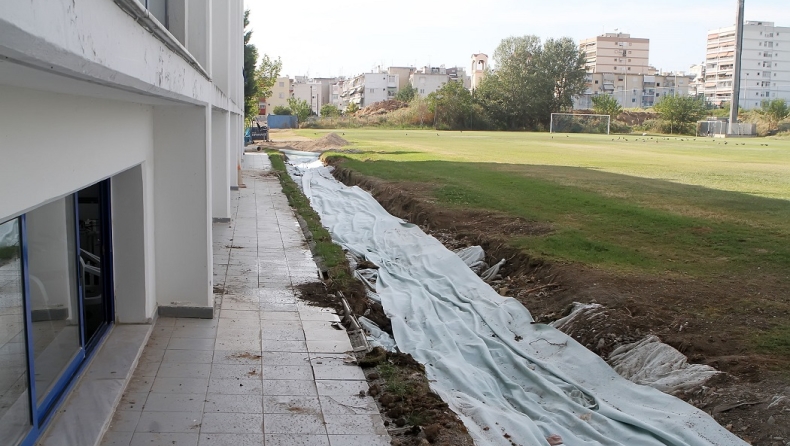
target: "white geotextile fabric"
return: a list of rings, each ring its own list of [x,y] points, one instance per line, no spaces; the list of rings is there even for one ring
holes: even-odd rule
[[[746,444],[715,422],[711,417],[678,399],[651,388],[634,384],[621,377],[600,358],[561,332],[547,325],[535,324],[528,311],[514,299],[502,297],[471,271],[459,257],[414,225],[389,215],[369,194],[357,187],[347,187],[336,181],[324,166],[303,170],[302,188],[335,240],[358,257],[366,259],[379,267],[376,288],[384,308],[392,323],[394,337],[399,349],[410,354],[424,365],[432,387],[462,419],[477,444],[512,446],[509,438],[521,445],[547,445],[546,436],[559,434],[567,445],[742,445]]]

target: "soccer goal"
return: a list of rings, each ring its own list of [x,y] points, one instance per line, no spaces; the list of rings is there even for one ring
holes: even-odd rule
[[[579,133],[610,134],[610,115],[592,114],[553,113],[551,113],[550,133]]]

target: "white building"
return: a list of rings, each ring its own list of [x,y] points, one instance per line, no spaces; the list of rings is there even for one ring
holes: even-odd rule
[[[790,27],[775,26],[773,22],[757,21],[745,21],[741,64],[739,105],[746,109],[758,108],[763,100],[784,99],[790,102]],[[735,25],[708,31],[704,93],[707,101],[717,105],[731,101],[733,84],[735,48]]]
[[[410,84],[416,89],[419,96],[424,97],[440,89],[442,85],[443,85],[450,81],[450,77],[447,73],[445,67],[431,67],[427,66],[418,70],[410,76]]]
[[[125,385],[126,373],[135,363],[157,314],[213,318],[212,265],[212,220],[229,221],[232,188],[237,187],[243,140],[243,0],[147,0],[148,10],[137,0],[44,0],[31,2],[8,2],[0,8],[0,278],[0,433],[1,444],[96,444]],[[128,368],[91,373],[93,354],[113,356]],[[119,344],[131,347],[135,353],[122,355],[114,350]],[[81,410],[68,405],[88,397]]]
[[[321,83],[309,82],[307,83],[294,83],[292,86],[292,97],[296,99],[303,100],[309,104],[310,104],[311,110],[317,115],[319,114],[321,106],[323,102],[323,89]]]
[[[587,73],[587,87],[584,93],[578,97],[574,98],[574,109],[593,109],[592,98],[597,95],[606,94],[614,97],[623,108],[644,108],[653,106],[665,97],[679,95],[685,96],[690,94],[690,88],[694,75],[682,73],[665,73],[653,75],[635,74],[626,75],[621,73],[602,73]]]
[[[385,72],[377,73],[364,73],[346,80],[342,84],[342,88],[339,83],[333,90],[333,97],[341,87],[343,91],[338,94],[338,100],[331,100],[343,110],[351,103],[354,103],[361,108],[365,107],[378,102],[389,100],[394,98],[398,91],[399,79],[399,74],[389,74]]]

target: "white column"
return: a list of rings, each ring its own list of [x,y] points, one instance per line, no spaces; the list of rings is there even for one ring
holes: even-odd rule
[[[211,27],[211,61],[212,67],[211,76],[215,86],[225,93],[227,97],[230,96],[229,81],[230,60],[229,56],[230,32],[229,34],[230,12],[230,4],[226,1],[218,1],[212,2]]]
[[[212,112],[212,142],[211,146],[212,198],[212,218],[225,221],[230,219],[230,188],[231,182],[229,177],[230,173],[229,165],[231,164],[231,147],[229,139],[230,121],[230,114],[225,110],[214,109]]]
[[[154,215],[156,231],[156,291],[160,314],[187,317],[213,317],[212,280],[210,163],[211,117],[210,108],[203,106],[154,107],[153,119],[154,125],[153,139],[154,153]]]
[[[231,158],[229,169],[230,185],[232,189],[237,189],[239,185],[239,169],[241,165],[241,150],[243,150],[243,117],[237,114],[230,114],[230,136],[229,140],[230,146],[229,150]]]
[[[115,311],[116,321],[120,323],[150,323],[155,305],[155,297],[153,293],[154,278],[147,270],[147,261],[153,261],[153,254],[146,258],[146,239],[154,237],[152,229],[147,231],[143,168],[139,165],[111,177],[112,201],[112,221],[115,303]]]

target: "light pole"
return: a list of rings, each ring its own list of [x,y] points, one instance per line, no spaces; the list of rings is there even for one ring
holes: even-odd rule
[[[730,105],[729,122],[729,126],[728,133],[733,134],[738,117],[738,113],[740,90],[740,78],[743,32],[744,0],[738,0],[738,8],[736,16],[735,57],[733,69],[733,86],[732,97]]]

